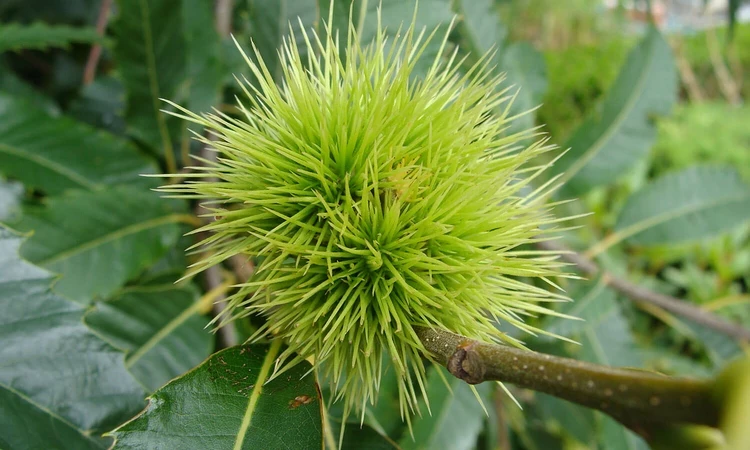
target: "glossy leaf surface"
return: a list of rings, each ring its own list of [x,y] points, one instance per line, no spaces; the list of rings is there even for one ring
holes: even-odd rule
[[[145,412],[113,432],[116,439],[115,449],[209,448],[244,449],[322,449],[322,423],[319,391],[311,374],[303,377],[310,368],[308,363],[301,363],[279,377],[268,381],[277,353],[272,346],[255,345],[233,347],[214,354],[202,365],[158,390],[150,398],[149,406]]]
[[[107,449],[108,441],[96,436],[119,423],[143,407],[143,391],[124,367],[122,354],[87,329],[82,322],[84,308],[51,292],[54,275],[21,259],[17,253],[23,239],[0,227],[0,364],[0,447],[12,449],[49,449],[54,448]]]

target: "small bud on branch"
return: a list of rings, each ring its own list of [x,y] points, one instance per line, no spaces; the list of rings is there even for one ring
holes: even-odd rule
[[[503,345],[483,343],[442,330],[425,328],[418,328],[417,333],[425,347],[436,361],[446,366],[453,375],[471,384],[492,380],[510,383],[544,393],[604,412],[640,434],[646,434],[660,424],[694,424],[715,427],[719,424],[720,410],[713,393],[713,381],[671,377],[645,371],[609,367],[510,347]]]

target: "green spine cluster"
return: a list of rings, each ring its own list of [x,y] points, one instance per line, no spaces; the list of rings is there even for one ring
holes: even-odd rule
[[[198,115],[176,105],[178,116],[205,127],[213,139],[197,136],[219,154],[216,162],[204,161],[179,183],[161,188],[162,193],[201,200],[215,220],[196,231],[210,233],[196,248],[204,258],[192,267],[192,274],[239,255],[258,264],[251,278],[237,287],[219,324],[258,313],[267,319],[255,338],[282,339],[288,346],[280,358],[276,374],[303,358],[312,360],[316,369],[330,381],[337,400],[344,398],[346,410],[360,410],[375,398],[385,364],[398,374],[402,415],[415,408],[425,383],[424,349],[414,327],[436,327],[479,340],[521,345],[496,329],[499,320],[533,333],[544,332],[525,324],[524,317],[555,313],[543,304],[567,298],[523,281],[534,277],[547,281],[560,273],[556,256],[526,246],[546,237],[557,222],[546,199],[555,182],[531,184],[547,166],[528,164],[551,147],[535,132],[507,135],[511,89],[497,89],[503,78],[491,75],[486,56],[467,71],[444,36],[439,54],[423,77],[413,76],[418,62],[435,35],[417,31],[413,24],[390,39],[381,25],[373,41],[364,45],[351,25],[344,49],[330,30],[320,36],[302,31],[308,57],[303,59],[293,36],[280,49],[282,81],[277,84],[256,50],[252,58],[242,52],[255,81],[239,81],[245,95],[238,101],[240,116],[218,113]]]

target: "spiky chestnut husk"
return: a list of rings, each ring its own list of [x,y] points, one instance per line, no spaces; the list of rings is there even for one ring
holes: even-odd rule
[[[280,50],[282,81],[278,86],[255,48],[254,60],[242,52],[256,82],[240,81],[245,97],[237,103],[242,117],[231,117],[221,113],[198,115],[176,105],[178,116],[205,127],[214,139],[197,138],[218,152],[218,159],[180,175],[185,181],[160,190],[183,198],[200,199],[216,220],[196,231],[211,233],[197,247],[205,258],[193,266],[192,274],[238,255],[258,261],[254,275],[232,295],[220,324],[255,313],[267,319],[257,336],[283,340],[289,347],[279,358],[288,365],[307,357],[330,380],[337,399],[344,398],[346,410],[360,409],[375,399],[385,358],[397,372],[402,417],[417,404],[418,393],[424,393],[424,349],[414,327],[438,327],[472,338],[521,345],[496,329],[496,321],[505,321],[532,333],[544,332],[524,324],[524,316],[555,313],[542,304],[566,298],[521,281],[560,275],[555,255],[523,248],[549,232],[557,221],[544,201],[551,186],[550,182],[532,191],[530,183],[545,167],[526,164],[551,148],[543,139],[525,147],[535,131],[507,136],[509,91],[496,89],[502,77],[490,77],[486,56],[464,74],[454,52],[445,59],[436,58],[422,79],[413,76],[416,65],[433,35],[416,34],[414,24],[390,42],[380,24],[373,42],[364,46],[351,26],[343,53],[331,33],[302,35],[310,59],[303,60],[293,36]],[[447,34],[438,54],[445,54]]]

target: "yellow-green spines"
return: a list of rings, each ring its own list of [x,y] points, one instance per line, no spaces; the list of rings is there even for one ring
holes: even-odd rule
[[[554,219],[544,202],[550,183],[533,190],[529,182],[544,168],[525,164],[550,148],[543,140],[526,146],[535,133],[507,136],[509,91],[495,89],[502,79],[490,76],[484,60],[463,74],[455,52],[448,54],[444,38],[441,56],[423,77],[414,76],[415,65],[430,39],[411,26],[392,39],[380,28],[373,42],[363,45],[355,31],[349,32],[343,52],[331,33],[303,35],[311,59],[302,60],[294,39],[287,40],[281,52],[282,82],[277,86],[258,53],[245,59],[256,81],[240,83],[246,95],[237,102],[242,115],[234,118],[221,113],[198,115],[178,107],[181,117],[204,126],[216,139],[199,138],[218,152],[218,159],[184,175],[184,183],[162,187],[161,191],[182,197],[202,199],[216,220],[200,229],[211,234],[200,244],[205,258],[193,267],[197,272],[236,255],[257,260],[255,273],[230,299],[224,322],[256,313],[268,319],[259,335],[284,340],[289,349],[281,356],[288,363],[310,357],[348,408],[359,409],[375,397],[384,363],[398,372],[402,414],[415,405],[424,385],[423,347],[414,330],[414,326],[440,327],[475,339],[514,342],[495,328],[497,319],[537,333],[523,322],[524,316],[551,313],[542,303],[565,298],[521,281],[529,277],[547,278],[559,274],[554,256],[523,247],[553,228]]]

